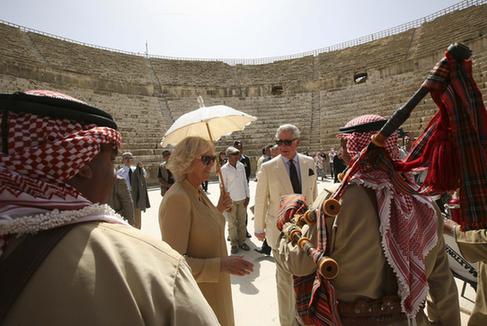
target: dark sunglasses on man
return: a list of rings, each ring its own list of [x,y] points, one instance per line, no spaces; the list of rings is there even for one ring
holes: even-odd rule
[[[216,156],[212,155],[202,155],[200,159],[204,165],[210,165],[215,162],[216,158]]]
[[[292,145],[293,141],[294,141],[297,139],[285,140],[278,139],[277,141],[276,139],[276,144],[279,145],[283,145],[288,146]]]

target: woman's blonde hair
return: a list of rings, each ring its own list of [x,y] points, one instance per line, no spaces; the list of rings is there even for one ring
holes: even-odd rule
[[[207,140],[200,137],[190,136],[192,137],[187,137],[177,144],[170,157],[167,163],[167,167],[175,177],[176,181],[184,180],[191,171],[191,167],[194,160],[198,158],[203,154],[209,152],[214,152],[214,145]]]

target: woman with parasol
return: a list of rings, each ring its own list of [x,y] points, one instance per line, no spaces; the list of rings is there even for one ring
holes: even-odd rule
[[[221,325],[234,325],[234,317],[229,274],[242,276],[250,273],[253,269],[253,264],[239,256],[228,256],[224,235],[225,218],[222,213],[231,206],[232,202],[227,192],[222,192],[216,208],[201,189],[201,183],[208,179],[213,165],[216,160],[214,147],[212,143],[200,137],[187,137],[176,146],[168,163],[168,167],[174,174],[176,181],[163,198],[159,212],[159,218],[162,237],[175,250],[184,255],[204,296],[214,311]]]

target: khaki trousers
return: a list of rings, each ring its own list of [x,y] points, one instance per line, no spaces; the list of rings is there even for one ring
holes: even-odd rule
[[[486,291],[487,275],[487,266],[484,262],[480,262],[479,267],[477,281],[478,281],[476,293],[476,301],[471,315],[468,322],[468,326],[476,326],[487,325],[487,295]]]
[[[244,243],[246,239],[246,229],[245,225],[246,217],[246,206],[244,205],[245,199],[240,201],[233,201],[232,208],[227,214],[228,225],[229,235],[230,241],[232,246],[236,245],[240,245]]]
[[[141,229],[141,209],[139,208],[134,208],[134,218],[135,222],[134,223],[134,227]]]
[[[279,320],[281,326],[298,326],[299,324],[296,318],[297,314],[296,309],[296,303],[293,285],[293,280],[292,276],[284,267],[284,265],[277,250],[273,249],[272,250],[275,261],[276,267],[276,274],[277,296],[278,300]]]

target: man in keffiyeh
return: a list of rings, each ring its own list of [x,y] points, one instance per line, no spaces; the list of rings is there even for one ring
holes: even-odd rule
[[[326,254],[337,261],[340,270],[337,278],[331,281],[338,303],[338,311],[342,325],[390,325],[427,324],[427,319],[442,325],[460,325],[458,294],[446,257],[442,232],[442,224],[437,221],[441,217],[429,199],[403,191],[393,176],[395,172],[364,164],[348,181],[341,200],[341,209],[336,218],[325,217],[326,230],[318,230]],[[372,135],[382,127],[386,120],[378,115],[364,115],[350,121],[340,129],[342,133],[337,136],[341,141],[344,158],[350,166],[359,153],[370,143]],[[385,149],[391,159],[399,159],[396,134],[388,138]],[[304,235],[316,240],[316,228],[310,227],[309,233]],[[310,269],[306,266],[301,266],[302,272],[295,270],[295,275],[302,276]],[[321,207],[324,196],[320,195],[312,207]],[[406,176],[403,180],[414,188],[418,187]],[[427,318],[423,310],[429,292]],[[293,259],[294,247],[288,258]]]
[[[170,324],[177,320],[182,324],[215,325],[217,320],[198,288],[184,259],[165,243],[149,239],[127,224],[105,204],[110,194],[114,178],[113,162],[121,142],[121,137],[110,115],[83,102],[63,94],[50,91],[28,91],[23,93],[0,94],[0,290],[3,297],[8,293],[15,293],[8,304],[6,300],[0,301],[0,325],[36,324],[55,325],[67,324],[92,325],[149,324],[153,325]],[[24,245],[37,239],[39,247],[32,247],[43,251],[49,234],[71,224],[69,230],[46,256],[24,285],[13,281],[12,275],[30,267],[18,264],[21,250],[35,258],[32,248]]]
[[[462,231],[460,225],[450,219],[445,219],[445,233],[447,233],[454,237],[462,256],[470,262],[478,264],[477,271],[477,281],[475,305],[469,318],[468,326],[487,325],[487,229]]]

